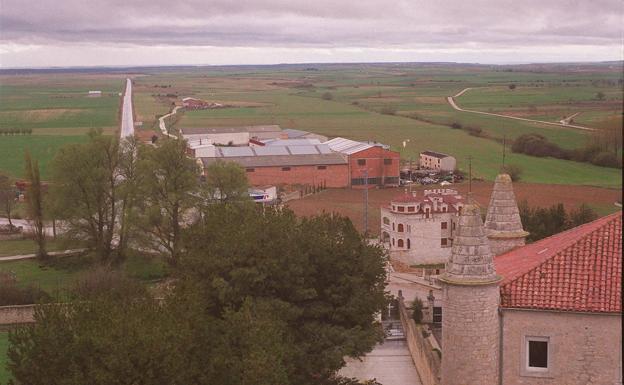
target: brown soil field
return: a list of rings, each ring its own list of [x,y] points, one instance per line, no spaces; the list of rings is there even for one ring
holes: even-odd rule
[[[583,203],[589,204],[593,208],[602,216],[620,209],[613,204],[622,199],[622,190],[585,186],[569,186],[542,184],[514,183],[514,191],[518,201],[526,200],[530,206],[548,207],[558,203],[563,203],[567,210],[576,208]],[[297,215],[308,216],[328,212],[333,212],[348,216],[359,230],[363,231],[364,190],[351,189],[330,189],[301,199],[286,203]],[[369,190],[368,222],[369,233],[378,234],[380,225],[380,207],[388,204],[393,197],[404,193],[404,188]],[[485,210],[488,204],[493,186],[493,182],[472,182],[472,196],[481,207]],[[451,186],[465,196],[468,191],[468,184],[464,183]],[[422,191],[427,188],[435,188],[440,186],[417,186],[412,189],[422,196]]]

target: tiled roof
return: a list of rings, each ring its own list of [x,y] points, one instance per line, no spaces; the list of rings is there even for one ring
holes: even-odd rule
[[[510,251],[495,258],[496,271],[504,278],[500,285],[501,301],[502,307],[584,312],[599,312],[610,313],[621,312],[622,264],[622,212],[620,211],[592,222]]]

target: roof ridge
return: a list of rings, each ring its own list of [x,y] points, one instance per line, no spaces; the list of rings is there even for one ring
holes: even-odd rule
[[[560,233],[555,234],[537,241],[536,243],[541,242],[556,236],[565,234],[574,230],[578,231],[580,229],[596,223],[596,222],[603,221],[605,222],[599,227],[587,233],[578,236],[569,241],[555,253],[547,257],[542,261],[536,265],[521,273],[513,275],[509,278],[505,277],[504,282],[501,286],[505,286],[510,283],[534,271],[539,267],[543,266],[547,262],[558,255],[570,249],[570,248],[591,235],[600,230],[605,226],[609,224],[614,220],[617,220],[618,214],[621,214],[621,211],[609,215],[575,227]],[[513,249],[508,252],[499,256],[499,257],[513,251]]]

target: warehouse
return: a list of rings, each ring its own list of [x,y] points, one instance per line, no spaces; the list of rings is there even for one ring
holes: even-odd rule
[[[395,186],[399,186],[399,177],[400,155],[398,152],[389,150],[388,147],[378,143],[366,143],[338,137],[324,143],[333,151],[347,156],[349,165],[349,187],[356,187]]]

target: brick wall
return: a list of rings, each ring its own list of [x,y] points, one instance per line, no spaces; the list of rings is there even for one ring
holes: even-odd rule
[[[498,314],[499,292],[498,283],[487,285],[460,285],[444,284],[444,304],[442,322],[442,385],[473,385],[498,384],[499,318]]]
[[[348,186],[349,179],[348,166],[345,164],[339,165],[311,166],[290,166],[288,171],[284,171],[282,167],[256,167],[252,169],[248,168],[246,174],[251,185],[284,184],[289,184],[314,185],[316,186],[324,184],[327,188],[343,188]]]
[[[529,384],[541,385],[622,384],[622,348],[621,315],[593,314],[503,309],[503,383],[511,385]],[[526,336],[531,337],[549,337],[549,368],[545,373],[536,373],[526,370]]]
[[[371,183],[370,179],[379,178],[380,183],[385,178],[395,178],[396,182],[390,182],[386,180],[386,184],[394,184],[398,185],[400,162],[400,154],[395,151],[386,150],[381,147],[375,146],[374,147],[358,152],[349,156],[349,163],[351,179],[363,179],[365,169],[368,173],[369,183],[369,187],[374,187],[375,183]],[[358,184],[352,182],[352,187],[360,188],[364,188],[364,183]],[[366,165],[362,165],[357,162],[360,161],[365,161]],[[386,164],[385,159],[390,159],[390,164]]]
[[[0,325],[7,325],[25,323],[30,323],[34,322],[34,310],[36,305],[17,305],[13,306],[0,306]]]

